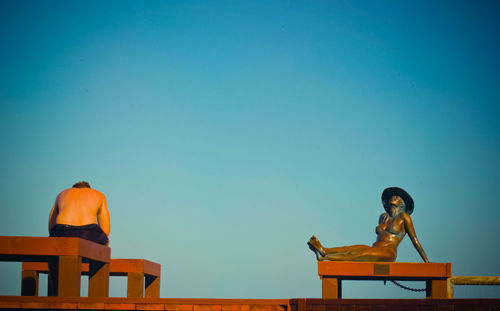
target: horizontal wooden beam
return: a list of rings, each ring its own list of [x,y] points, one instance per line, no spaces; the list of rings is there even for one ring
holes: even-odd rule
[[[289,299],[227,299],[173,298],[98,298],[90,297],[86,298],[68,297],[14,296],[0,296],[0,309],[47,309],[60,309],[73,310],[77,309],[122,310],[155,310],[178,311],[289,311]]]
[[[6,261],[35,261],[36,257],[53,256],[81,256],[88,259],[109,263],[111,251],[109,247],[79,238],[70,238],[66,237],[62,238],[56,237],[34,237],[12,236],[0,236],[0,259]]]
[[[447,278],[451,277],[451,263],[418,263],[396,262],[351,262],[319,261],[318,264],[318,275],[323,276],[342,277],[340,278],[349,277],[397,277],[420,278]]]
[[[126,276],[128,272],[137,272],[142,273],[153,276],[160,277],[161,275],[161,265],[157,263],[142,259],[110,259],[110,275],[115,276]],[[44,262],[23,262],[22,267],[22,271],[36,271],[42,273],[48,273],[48,263]],[[83,274],[88,274],[89,268],[89,263],[82,263],[81,270]]]
[[[454,276],[449,280],[455,285],[500,285],[500,276]]]

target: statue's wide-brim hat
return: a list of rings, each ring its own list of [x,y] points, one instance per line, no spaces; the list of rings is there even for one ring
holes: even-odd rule
[[[406,191],[401,188],[397,187],[389,187],[384,190],[382,194],[382,201],[385,211],[390,214],[390,199],[394,196],[398,196],[402,198],[405,204],[407,213],[410,214],[413,212],[414,208],[414,202],[412,198]]]

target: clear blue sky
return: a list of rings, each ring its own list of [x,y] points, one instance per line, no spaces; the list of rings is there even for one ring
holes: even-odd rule
[[[500,275],[500,205],[497,198],[500,185],[500,4],[496,1],[6,1],[0,3],[0,235],[46,236],[49,212],[57,193],[84,179],[107,196],[112,219],[110,236],[113,258],[146,258],[163,264],[162,297],[275,298],[320,297],[321,290],[314,257],[305,244],[313,233],[327,246],[374,243],[377,218],[383,211],[379,196],[386,186],[403,186],[415,199],[414,225],[431,262],[452,262],[454,275]],[[346,297],[421,297],[378,282],[346,283]],[[1,263],[0,294],[19,294],[19,264]],[[499,287],[456,287],[456,297],[500,297]],[[400,247],[397,261],[421,261],[407,237]],[[124,281],[112,281],[111,295],[121,295]]]

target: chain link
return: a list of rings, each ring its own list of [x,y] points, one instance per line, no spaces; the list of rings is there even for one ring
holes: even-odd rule
[[[426,290],[425,288],[423,289],[417,289],[405,286],[393,280],[390,280],[391,282],[400,287],[406,290],[416,292],[421,292]]]

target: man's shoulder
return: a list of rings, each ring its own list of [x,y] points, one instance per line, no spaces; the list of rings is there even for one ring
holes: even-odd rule
[[[92,195],[103,197],[105,197],[104,194],[99,191],[95,189],[89,188],[69,188],[64,190],[58,195],[63,195],[69,193],[87,194]]]
[[[90,193],[97,196],[102,197],[104,198],[105,196],[103,193],[95,189],[89,188],[81,188],[84,189],[88,193]]]
[[[75,188],[70,188],[66,189],[60,192],[58,195],[59,196],[72,192],[72,190]]]

